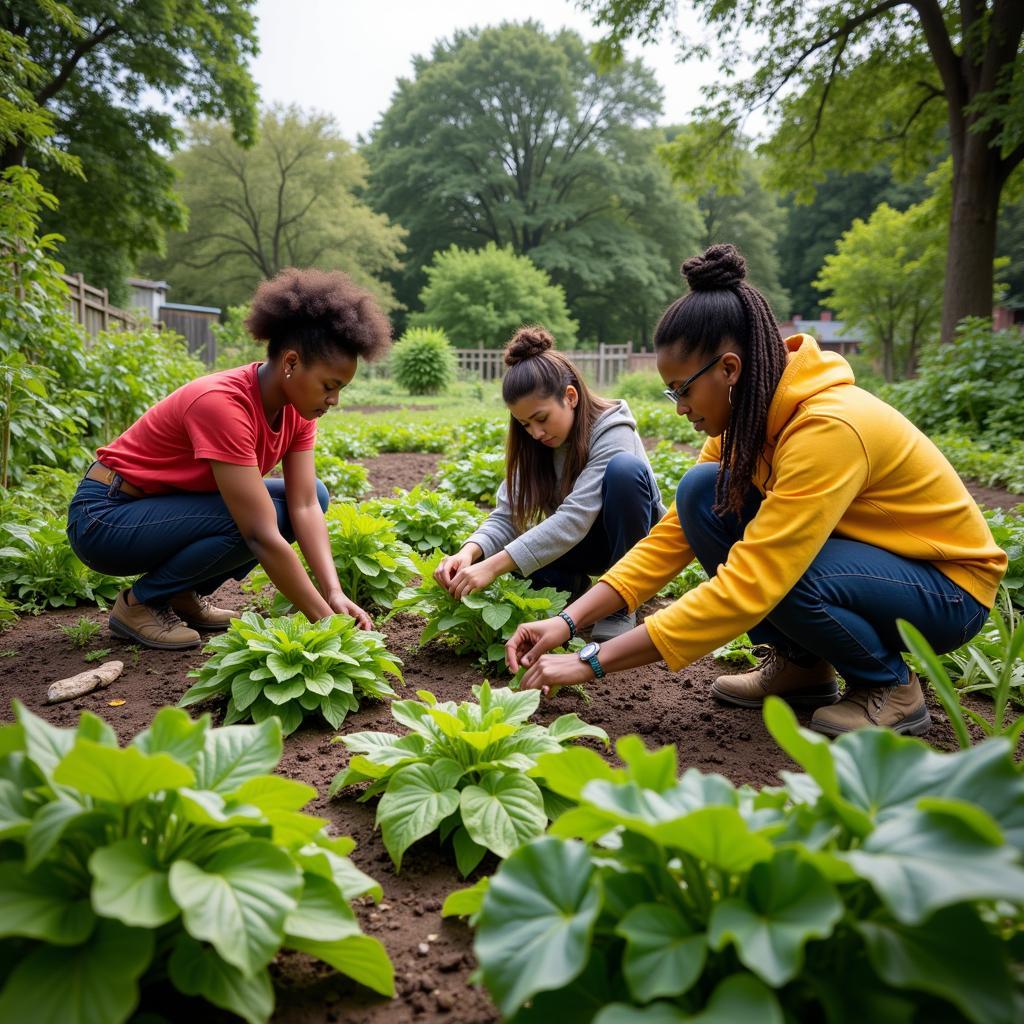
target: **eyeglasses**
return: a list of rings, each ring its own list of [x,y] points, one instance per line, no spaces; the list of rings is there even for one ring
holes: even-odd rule
[[[674,404],[678,404],[678,402],[686,397],[686,392],[696,379],[711,369],[727,353],[720,353],[704,366],[695,373],[685,380],[676,388],[668,388],[664,389],[663,394]]]

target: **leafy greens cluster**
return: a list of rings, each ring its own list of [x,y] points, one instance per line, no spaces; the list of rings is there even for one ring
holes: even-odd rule
[[[461,498],[494,507],[498,488],[505,476],[505,452],[476,451],[456,460],[443,462],[438,467],[439,488]]]
[[[410,492],[396,488],[392,498],[375,499],[363,503],[362,509],[370,514],[383,517],[391,523],[398,537],[416,551],[423,553],[439,550],[447,554],[452,554],[480,523],[482,516],[476,505],[443,492],[430,490],[418,484]]]
[[[300,811],[317,793],[311,786],[272,774],[282,754],[281,728],[274,718],[257,725],[210,729],[208,715],[192,722],[184,711],[164,707],[148,728],[122,749],[109,725],[86,711],[75,730],[54,728],[15,702],[16,723],[0,727],[0,960],[5,966],[0,999],[0,1020],[50,1024],[91,1021],[120,1024],[131,1017],[147,984],[166,979],[185,995],[198,996],[255,1024],[269,1020],[275,1006],[268,965],[282,947],[307,952],[383,995],[394,995],[393,968],[381,943],[362,933],[348,901],[366,893],[380,899],[381,888],[349,860],[353,840],[328,836],[325,820]]]
[[[609,742],[604,730],[581,721],[575,713],[561,716],[548,727],[527,723],[540,701],[539,691],[516,692],[506,688],[492,689],[486,681],[472,690],[477,702],[440,702],[428,691],[417,691],[421,701],[395,701],[390,705],[395,720],[411,731],[403,737],[384,732],[360,732],[337,737],[355,755],[330,786],[332,796],[345,786],[367,781],[371,783],[360,799],[365,800],[382,793],[375,819],[396,869],[400,869],[404,852],[416,841],[438,830],[442,842],[451,836],[459,870],[465,877],[477,866],[488,849],[503,858],[527,840],[543,833],[548,821],[567,806],[547,789],[536,766],[539,756],[561,750],[564,742],[586,736]]]
[[[212,656],[201,666],[188,674],[198,680],[181,698],[180,708],[214,697],[228,696],[225,725],[251,719],[258,723],[276,715],[286,736],[296,729],[308,713],[319,712],[331,726],[338,729],[349,712],[358,709],[360,697],[387,699],[397,696],[384,675],[389,674],[401,679],[400,660],[387,651],[383,634],[359,629],[350,616],[337,614],[310,624],[302,613],[267,619],[248,611],[203,649]]]

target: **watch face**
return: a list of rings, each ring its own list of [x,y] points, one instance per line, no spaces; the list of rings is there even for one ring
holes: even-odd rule
[[[600,646],[597,642],[590,641],[579,652],[579,656],[581,660],[587,660],[595,655],[599,652]]]

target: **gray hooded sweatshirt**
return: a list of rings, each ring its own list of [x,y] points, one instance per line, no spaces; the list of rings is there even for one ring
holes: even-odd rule
[[[507,483],[503,481],[498,490],[496,508],[466,541],[478,544],[485,559],[504,548],[522,574],[526,577],[555,560],[583,540],[600,514],[602,507],[602,487],[605,470],[614,455],[625,452],[636,456],[649,466],[649,462],[636,428],[636,423],[625,401],[618,400],[596,420],[591,433],[589,457],[570,492],[553,513],[519,536],[513,525]],[[553,451],[555,473],[561,476],[565,466],[566,448],[564,444]],[[666,513],[659,500],[659,517]]]

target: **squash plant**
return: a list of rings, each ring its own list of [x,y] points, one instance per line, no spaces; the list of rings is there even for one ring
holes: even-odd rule
[[[564,742],[586,736],[608,742],[607,733],[567,713],[547,727],[526,723],[539,704],[540,691],[515,692],[507,688],[492,689],[487,682],[472,688],[477,702],[439,702],[429,691],[416,691],[421,700],[394,701],[390,707],[395,720],[411,731],[403,737],[384,732],[353,733],[336,738],[356,755],[330,785],[331,796],[349,784],[371,781],[361,800],[382,794],[375,819],[397,871],[409,845],[437,830],[442,842],[451,837],[459,870],[465,876],[477,866],[487,849],[504,858],[524,841],[543,832],[549,819],[565,806],[548,791],[535,768],[538,756],[560,750]]]
[[[381,943],[362,933],[348,901],[366,893],[379,900],[381,888],[348,859],[354,841],[328,835],[325,819],[301,813],[316,793],[313,787],[273,774],[282,753],[281,727],[275,718],[254,726],[209,727],[209,715],[193,721],[181,709],[161,708],[150,726],[123,749],[105,721],[85,711],[74,729],[54,728],[15,701],[16,723],[0,727],[0,990],[0,1020],[52,1024],[121,1024],[133,1015],[148,984],[167,981],[184,994],[199,997],[254,1024],[268,1021],[275,1002],[268,965],[281,948],[304,951],[383,995],[394,995],[393,968]]]
[[[428,558],[412,557],[421,578],[419,585],[401,591],[393,605],[393,612],[406,611],[426,617],[428,621],[419,639],[420,647],[441,634],[450,638],[459,654],[477,654],[479,663],[489,671],[505,672],[505,645],[520,624],[557,615],[566,605],[568,594],[551,588],[533,590],[527,580],[508,574],[501,576],[481,590],[457,599],[434,580],[433,573],[443,555],[440,551]]]
[[[259,723],[274,715],[279,718],[285,736],[296,730],[308,713],[319,712],[333,728],[338,728],[349,712],[358,709],[360,696],[386,700],[397,695],[385,678],[386,673],[401,679],[401,661],[386,650],[384,634],[359,629],[351,616],[337,614],[310,624],[302,613],[267,619],[248,611],[203,648],[212,657],[188,675],[197,679],[177,704],[181,708],[213,697],[228,696],[225,725],[250,719]]]
[[[1021,986],[1011,962],[1019,959],[1024,923],[1024,779],[1003,739],[953,754],[937,753],[920,740],[868,728],[829,741],[800,727],[784,702],[769,697],[764,712],[768,730],[807,774],[783,772],[784,786],[757,791],[691,768],[678,780],[675,747],[647,752],[638,736],[622,738],[616,748],[626,767],[614,768],[587,749],[540,756],[537,769],[550,789],[576,804],[553,824],[549,834],[513,852],[489,881],[448,901],[447,913],[474,914],[480,975],[506,1020],[520,1024],[557,1019],[565,1024],[824,1021],[833,1024],[951,1020],[1004,1024],[1019,1020]]]
[[[425,554],[437,550],[451,555],[480,524],[482,514],[475,504],[443,492],[431,490],[417,484],[412,490],[406,491],[396,488],[393,497],[374,499],[363,503],[361,509],[373,515],[383,517],[389,521],[399,538],[416,551]]]

